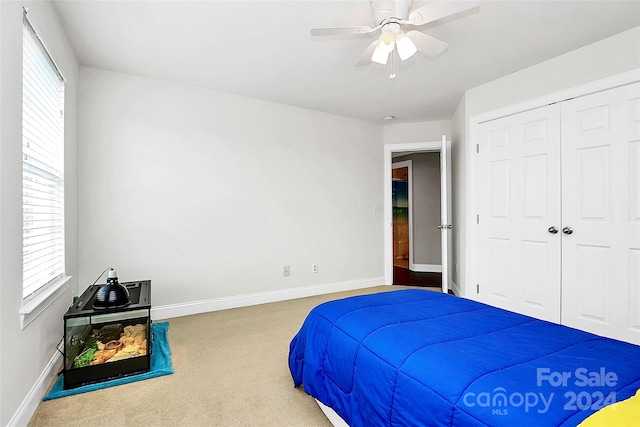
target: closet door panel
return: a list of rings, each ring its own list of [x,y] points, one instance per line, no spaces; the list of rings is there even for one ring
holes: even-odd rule
[[[640,84],[634,84],[562,102],[562,227],[571,227],[572,233],[562,235],[562,323],[571,326],[614,338],[640,343],[640,329],[638,322],[640,275],[635,254],[640,248],[640,222],[638,212],[638,171],[639,165],[638,144],[640,121],[638,102],[640,95]]]
[[[509,310],[556,322],[560,322],[560,234],[552,234],[547,230],[553,226],[560,228],[560,147],[559,105],[552,105],[480,124],[478,163],[478,192],[476,193],[479,219],[478,228],[478,258],[479,300]]]
[[[640,196],[640,88],[636,84],[635,98],[631,91],[628,102],[628,123],[626,140],[629,141],[629,172],[630,176],[629,203],[629,223],[631,244],[628,252],[629,264],[627,306],[629,315],[624,321],[624,326],[628,331],[628,335],[636,337],[633,342],[639,343],[640,329],[640,241]]]
[[[575,282],[581,283],[581,291],[577,298],[572,304],[578,308],[577,314],[579,318],[608,327],[612,324],[611,319],[612,314],[609,310],[611,293],[608,286],[611,263],[611,248],[606,246],[582,245],[575,245],[575,252],[575,271],[568,271],[564,278],[570,274],[575,275]],[[567,268],[570,264],[564,263]]]
[[[636,280],[636,284],[629,282],[629,297],[627,306],[630,314],[626,326],[632,335],[636,335],[640,333],[640,286],[638,286],[637,281],[640,276],[640,250],[636,249],[631,249],[629,252],[630,263],[629,267],[629,280]]]

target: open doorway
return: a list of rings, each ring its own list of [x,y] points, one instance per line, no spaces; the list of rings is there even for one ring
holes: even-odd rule
[[[440,179],[440,154],[437,150],[425,152],[394,153],[392,157],[392,215],[393,237],[393,284],[441,288],[442,267],[440,230],[436,227],[440,224],[440,202],[441,198]]]
[[[385,284],[405,284],[440,287],[443,292],[448,292],[450,272],[449,268],[450,228],[448,214],[450,210],[449,189],[449,166],[448,157],[449,144],[443,136],[443,141],[418,143],[385,145]]]

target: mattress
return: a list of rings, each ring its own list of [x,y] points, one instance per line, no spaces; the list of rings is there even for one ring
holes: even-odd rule
[[[500,309],[462,298],[425,290],[402,290],[347,298],[324,303],[311,311],[290,344],[289,367],[296,387],[302,385],[307,393],[331,408],[351,426],[399,426],[422,425],[447,426],[507,426],[520,425],[543,426],[576,425],[604,406],[631,397],[640,387],[640,347]]]

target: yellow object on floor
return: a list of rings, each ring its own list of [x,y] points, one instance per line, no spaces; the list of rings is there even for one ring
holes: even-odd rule
[[[640,423],[640,390],[638,390],[635,395],[625,400],[610,405],[603,408],[590,416],[577,426],[581,427],[607,427],[630,426],[638,426]]]

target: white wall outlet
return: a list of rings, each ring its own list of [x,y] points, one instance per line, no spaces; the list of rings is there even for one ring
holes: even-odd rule
[[[283,267],[283,277],[288,277],[290,274],[290,266],[287,265]]]
[[[317,263],[313,263],[312,266],[312,273],[318,273],[318,265]]]

